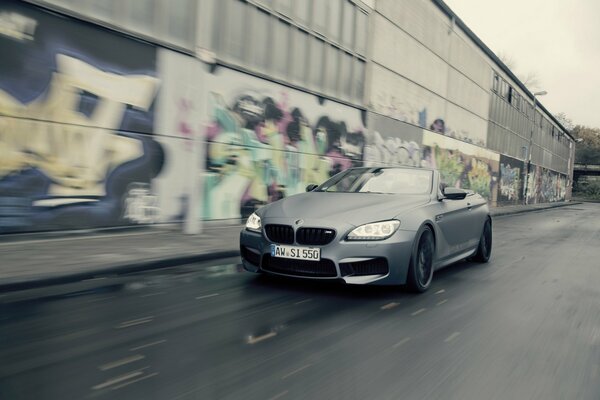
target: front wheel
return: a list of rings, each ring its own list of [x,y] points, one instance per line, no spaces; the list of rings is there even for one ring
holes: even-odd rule
[[[411,290],[420,293],[425,292],[431,284],[433,273],[434,245],[433,234],[427,226],[422,232],[418,239],[417,245],[412,254],[408,274],[408,278],[407,283]]]
[[[484,225],[482,234],[476,254],[473,256],[473,260],[478,262],[485,263],[489,261],[491,255],[492,245],[492,228],[490,219],[488,218]]]

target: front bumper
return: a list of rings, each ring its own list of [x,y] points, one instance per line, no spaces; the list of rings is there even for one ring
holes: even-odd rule
[[[406,283],[407,275],[414,239],[416,232],[403,230],[398,230],[388,239],[381,241],[345,241],[344,237],[349,229],[339,231],[333,241],[327,245],[317,246],[293,245],[305,247],[317,247],[321,249],[321,260],[330,260],[335,266],[335,276],[311,276],[305,273],[311,266],[312,261],[303,262],[301,273],[268,271],[264,269],[270,260],[271,244],[275,244],[266,237],[264,232],[258,233],[243,229],[240,234],[240,247],[243,265],[246,270],[252,272],[261,272],[310,279],[317,279],[342,280],[349,284],[399,285]],[[348,265],[382,259],[387,262],[388,269],[387,273],[355,275]],[[287,259],[277,259],[278,263],[283,263]],[[291,264],[297,260],[289,260]]]

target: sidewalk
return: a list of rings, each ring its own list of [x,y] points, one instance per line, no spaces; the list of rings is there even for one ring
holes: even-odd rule
[[[219,226],[212,224],[206,224],[202,235],[184,235],[179,225],[165,226],[156,226],[111,232],[18,235],[0,237],[0,292],[81,280],[106,275],[131,272],[186,264],[214,259],[239,256],[239,233],[242,228],[240,224]],[[492,209],[492,217],[578,204],[574,202],[548,203],[546,204],[509,206]]]

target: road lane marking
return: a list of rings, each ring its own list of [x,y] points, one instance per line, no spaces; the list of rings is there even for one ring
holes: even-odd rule
[[[441,301],[436,304],[436,306],[439,306],[447,302],[449,300],[445,299]]]
[[[442,289],[434,293],[437,294],[441,294],[445,292],[445,291],[446,290]]]
[[[147,316],[149,317],[145,317],[128,321],[123,322],[115,327],[116,329],[120,329],[138,325],[150,322],[153,320],[154,316]]]
[[[393,345],[393,348],[397,348],[408,342],[410,339],[410,337],[406,337],[397,343]]]
[[[130,372],[113,378],[109,379],[102,383],[94,386],[93,385],[92,389],[97,390],[99,390],[115,384],[117,384],[132,378],[134,378],[138,376],[143,375],[143,373],[140,369],[136,371]]]
[[[116,296],[103,296],[105,297],[93,298],[88,300],[84,303],[90,303],[107,300],[110,299],[118,297]]]
[[[141,360],[145,358],[145,356],[140,354],[137,354],[132,356],[128,357],[122,359],[107,363],[98,367],[101,371],[105,371],[111,369],[137,361]]]
[[[277,335],[277,333],[275,332],[271,332],[257,337],[249,336],[247,340],[247,343],[250,344],[255,344],[262,341],[266,340],[273,337]]]
[[[312,300],[310,297],[309,299],[305,299],[294,303],[294,305],[298,305],[308,302],[312,301]]]
[[[270,398],[269,400],[275,400],[280,398],[284,396],[288,393],[288,390],[286,390]]]
[[[456,338],[456,337],[460,335],[460,332],[455,332],[453,333],[443,341],[446,342],[446,343],[451,341]]]
[[[205,295],[197,297],[196,298],[197,300],[209,298],[221,295],[218,293],[214,293],[212,294]]]
[[[137,382],[153,377],[159,374],[158,372],[153,372],[155,373],[148,374],[133,380],[125,382],[119,385],[113,387],[112,390],[116,390],[124,387]]]
[[[159,341],[152,342],[135,347],[130,348],[129,351],[138,351],[138,350],[146,348],[160,344],[164,343],[168,340],[157,340]]]
[[[286,379],[291,376],[300,372],[312,366],[312,364],[308,364],[295,370],[283,376],[282,376],[281,380]]]
[[[387,310],[398,306],[400,304],[396,302],[392,302],[380,307],[381,310]]]
[[[426,311],[426,308],[422,308],[412,313],[411,316],[415,316],[422,313]]]
[[[152,293],[146,294],[139,296],[143,298],[147,297],[150,297],[159,295],[166,294],[166,292],[156,292]]]

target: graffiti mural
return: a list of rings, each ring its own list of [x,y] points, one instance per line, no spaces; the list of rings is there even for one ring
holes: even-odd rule
[[[32,6],[15,2],[3,2],[0,13],[14,15],[29,22],[27,35],[16,35],[11,29],[0,30],[0,45],[4,54],[0,69],[0,215],[0,232],[9,232],[83,228],[154,222],[158,213],[152,181],[161,171],[164,160],[163,148],[153,139],[153,106],[159,85],[155,72],[153,48],[40,10]]]
[[[485,197],[495,206],[497,199],[497,190],[500,155],[491,151],[425,130],[423,136],[423,155],[422,166],[438,169],[443,183],[449,186],[473,190]]]
[[[501,155],[500,160],[500,178],[498,188],[498,205],[509,204],[522,204],[523,182],[524,162],[507,156]]]
[[[366,145],[364,151],[364,166],[371,166],[400,165],[419,167],[421,164],[421,148],[419,143],[421,142],[422,130],[409,124],[395,120],[391,118],[372,113],[369,116],[369,131],[367,134]]]
[[[362,164],[365,145],[364,125],[360,117],[360,111],[331,102],[320,103],[315,96],[286,89],[262,80],[227,70],[221,70],[217,77],[223,79],[210,96],[209,107],[211,111],[210,123],[206,132],[207,143],[204,200],[204,217],[210,219],[246,217],[259,206],[305,190],[306,184],[323,182],[331,176],[345,169]],[[223,93],[237,80],[238,86],[246,89],[231,90],[229,95]]]
[[[532,164],[528,179],[527,202],[529,204],[563,201],[564,201],[566,196],[567,177],[566,176],[540,166],[533,165]]]
[[[384,80],[373,80],[372,109],[379,114],[387,116],[395,120],[403,122],[478,146],[485,147],[487,142],[487,123],[485,119],[477,115],[465,111],[457,107],[448,107],[443,99],[425,90],[406,83],[395,89],[393,81]],[[402,93],[402,96],[397,96],[398,92]]]

